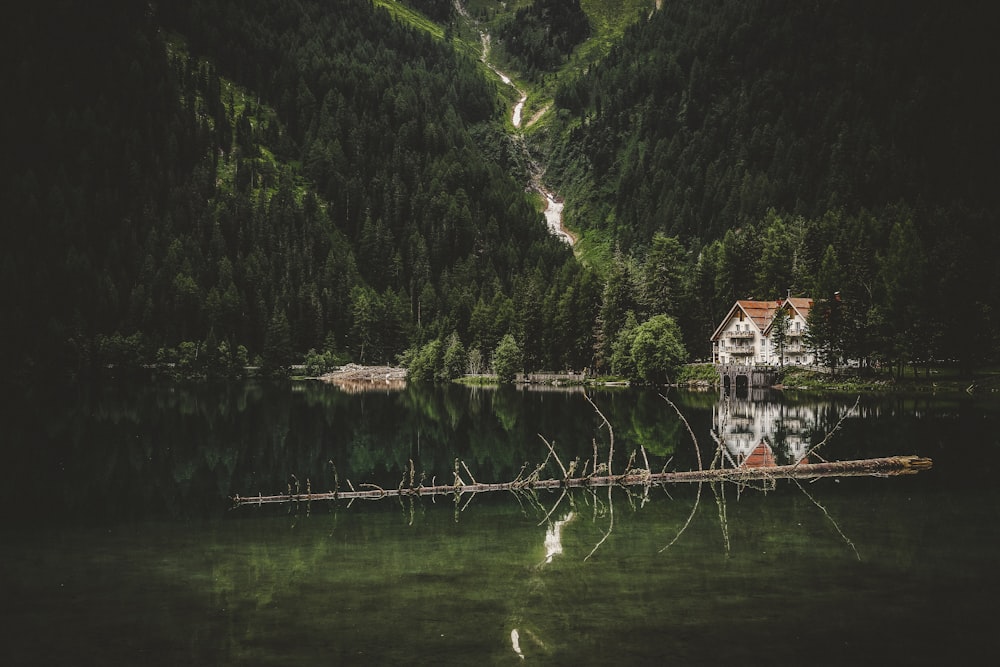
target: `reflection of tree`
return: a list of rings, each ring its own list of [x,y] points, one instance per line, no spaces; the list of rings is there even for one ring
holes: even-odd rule
[[[514,432],[517,424],[519,411],[517,401],[520,395],[516,390],[510,387],[502,387],[492,393],[492,408],[494,414],[504,430],[509,434]]]
[[[656,400],[655,396],[644,394],[639,397],[635,408],[631,413],[631,418],[626,429],[620,434],[624,444],[632,449],[642,448],[651,453],[666,458],[673,455],[681,434],[681,422],[671,414],[664,414],[661,402]]]
[[[528,570],[520,587],[511,594],[516,604],[504,629],[504,640],[515,655],[527,657],[533,653],[561,653],[569,640],[553,630],[553,620],[533,612],[542,600],[560,596],[572,597],[565,591],[559,564],[562,559],[601,558],[613,543],[629,537],[628,521],[616,521],[616,517],[628,514],[628,506],[622,506],[623,497],[634,512],[643,506],[650,492],[660,492],[655,484],[638,482],[629,489],[613,484],[603,489],[583,488],[577,490],[555,487],[558,497],[553,495],[544,500],[528,489],[516,490],[527,511],[535,511],[541,519],[536,540],[526,560],[538,564]],[[625,452],[614,465],[610,465],[612,430],[602,417],[600,421],[600,436],[607,436],[596,453],[579,463],[575,469],[558,451],[550,451],[550,470],[558,469],[563,480],[573,474],[574,478],[591,476],[603,466],[616,475],[649,467],[638,455],[623,466]],[[742,490],[756,487],[737,477],[708,485],[714,496],[723,538],[723,547],[728,555],[730,544],[730,520],[728,508],[732,501],[730,489]],[[676,408],[678,422],[688,429],[697,460],[708,470],[722,466],[721,451],[701,453],[695,435],[680,410]],[[666,549],[678,541],[690,525],[699,505],[701,484],[687,520],[678,530],[663,535]],[[477,483],[467,466],[456,461],[456,469],[463,482],[472,485]],[[475,496],[455,494],[457,513],[459,501],[465,505]],[[412,511],[420,502],[411,497],[404,500]],[[519,479],[529,478],[537,468],[529,467]],[[601,411],[608,409],[608,402],[601,402]],[[831,522],[827,511],[816,503]],[[590,444],[597,449],[597,438]],[[411,488],[415,485],[411,478],[408,483]],[[621,439],[615,444],[621,448]]]

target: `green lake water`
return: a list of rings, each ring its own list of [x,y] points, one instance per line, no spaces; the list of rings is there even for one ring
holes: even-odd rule
[[[397,487],[411,461],[426,483],[451,483],[456,457],[466,482],[507,482],[546,459],[541,435],[554,444],[563,462],[607,457],[612,435],[580,391],[471,390],[457,387],[352,393],[316,383],[281,385],[163,386],[122,383],[28,395],[8,402],[4,418],[3,524],[0,530],[0,653],[5,664],[212,665],[556,664],[965,664],[985,654],[999,610],[1000,494],[994,477],[1000,446],[1000,401],[979,397],[864,398],[819,453],[830,460],[904,454],[930,456],[935,468],[915,476],[780,481],[772,488],[701,485],[543,493],[534,498],[505,494],[368,501],[230,508],[229,496],[284,492],[293,476],[316,492],[333,488],[332,460],[341,485]],[[764,439],[779,464],[799,459],[852,407],[856,398],[759,393],[725,402],[717,394],[673,392],[669,396],[689,422],[707,462],[715,450],[714,433],[729,444],[724,457],[734,466]],[[690,436],[673,409],[655,391],[594,391],[592,398],[614,428],[615,473],[643,446],[653,470],[698,467]]]

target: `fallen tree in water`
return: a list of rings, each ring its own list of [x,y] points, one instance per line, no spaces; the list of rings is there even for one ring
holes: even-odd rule
[[[633,466],[638,456],[633,452],[622,474],[614,474],[612,468],[615,440],[612,426],[590,398],[584,395],[610,433],[606,462],[601,463],[596,438],[592,458],[582,463],[577,458],[566,467],[551,444],[540,436],[548,450],[545,460],[529,472],[527,462],[513,481],[499,483],[479,483],[462,460],[455,458],[452,483],[423,485],[424,475],[417,479],[412,459],[396,488],[385,488],[372,484],[362,484],[357,488],[347,479],[348,490],[341,490],[336,467],[330,460],[335,490],[314,494],[307,478],[303,494],[297,478],[292,474],[284,494],[232,497],[234,507],[282,503],[304,504],[308,511],[313,501],[376,500],[387,498],[409,499],[412,524],[414,499],[422,497],[453,496],[456,518],[478,493],[508,491],[518,499],[527,498],[545,515],[541,523],[547,523],[570,489],[589,489],[596,502],[595,488],[606,488],[609,523],[605,534],[585,559],[589,559],[610,536],[614,526],[612,489],[623,488],[634,498],[633,489],[642,489],[642,503],[648,500],[650,488],[680,483],[697,483],[698,489],[690,514],[674,538],[661,551],[667,550],[680,538],[692,521],[700,503],[702,484],[707,482],[715,495],[726,551],[729,547],[725,491],[725,483],[732,483],[739,489],[755,486],[765,491],[774,487],[779,479],[790,479],[827,518],[860,560],[858,551],[827,510],[804,489],[799,480],[828,477],[891,476],[915,474],[932,468],[932,459],[913,455],[837,461],[806,462],[838,431],[846,418],[856,410],[858,401],[817,444],[795,464],[775,466],[773,456],[754,463],[748,457],[740,465],[725,467],[723,454],[725,443],[713,433],[717,448],[708,468],[704,467],[700,444],[683,414],[666,396],[661,396],[677,413],[691,437],[698,465],[698,470],[666,471],[669,461],[659,473],[651,471],[645,449],[640,447],[643,466]],[[535,493],[541,490],[561,490],[562,494],[550,510],[543,507]],[[560,472],[559,476],[543,478],[542,473],[553,459]]]
[[[620,475],[596,474],[573,476],[563,468],[563,477],[541,479],[538,475],[544,464],[527,476],[520,475],[514,480],[502,483],[465,482],[460,476],[459,467],[465,467],[463,462],[456,461],[455,480],[452,484],[413,485],[413,465],[410,461],[409,484],[404,481],[396,488],[385,488],[365,483],[356,489],[349,483],[351,489],[312,493],[310,483],[305,493],[290,488],[286,494],[247,496],[233,496],[235,506],[245,505],[332,500],[375,500],[390,497],[414,497],[469,494],[503,491],[513,492],[577,488],[594,488],[618,486],[646,486],[698,482],[730,482],[742,484],[751,482],[784,479],[810,479],[826,477],[863,476],[889,476],[913,474],[932,468],[932,459],[910,455],[854,460],[762,467],[714,468],[710,469],[653,473],[646,469],[631,469]],[[598,474],[603,469],[597,465]]]
[[[814,463],[806,463],[807,458],[828,442],[844,421],[857,407],[857,402],[837,423],[820,443],[811,448],[805,459],[790,465],[719,467],[723,443],[717,440],[716,455],[708,468],[703,468],[700,444],[683,414],[666,396],[661,396],[677,413],[690,434],[698,461],[698,470],[652,472],[644,447],[641,451],[644,467],[632,467],[637,455],[633,452],[623,474],[613,475],[614,432],[610,423],[589,396],[584,395],[609,431],[609,445],[606,464],[601,462],[596,441],[592,458],[584,462],[580,474],[575,474],[580,460],[574,460],[567,469],[550,443],[539,435],[549,452],[544,461],[526,475],[526,463],[513,481],[498,483],[479,483],[463,461],[455,459],[452,483],[423,485],[424,474],[417,480],[413,460],[396,488],[385,488],[372,484],[362,484],[358,489],[347,479],[349,490],[340,490],[336,466],[330,461],[335,484],[333,491],[312,493],[310,480],[306,479],[306,492],[302,493],[297,479],[293,474],[284,494],[232,497],[234,506],[338,500],[377,500],[390,497],[403,498],[452,495],[458,500],[461,495],[505,491],[517,494],[545,490],[580,488],[647,487],[679,483],[732,482],[742,487],[755,481],[771,485],[778,479],[800,480],[827,477],[870,476],[880,477],[915,474],[932,468],[932,459],[911,455]],[[540,477],[552,458],[561,472],[561,477]],[[471,481],[467,482],[462,477],[462,469]]]

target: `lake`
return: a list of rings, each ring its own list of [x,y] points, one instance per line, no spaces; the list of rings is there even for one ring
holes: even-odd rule
[[[1000,400],[991,396],[843,397],[767,392],[735,397],[672,390],[668,395],[698,439],[698,451],[675,409],[653,390],[591,390],[599,415],[582,391],[405,387],[360,392],[317,383],[180,385],[116,381],[97,386],[58,387],[10,399],[5,405],[0,636],[5,664],[282,665],[293,664],[682,664],[962,664],[987,653],[1000,594],[1000,506],[994,468],[1000,448]],[[601,414],[613,428],[615,474],[647,460],[652,471],[693,469],[715,457],[730,466],[915,454],[934,459],[934,469],[913,476],[828,478],[742,486],[713,484],[474,495],[233,507],[229,497],[286,492],[297,483],[301,492],[407,484],[411,461],[415,484],[451,484],[457,471],[464,482],[504,482],[529,474],[546,459],[548,440],[565,466],[606,463],[612,436]],[[841,428],[817,451],[812,450],[839,421]],[[551,458],[541,476],[562,475]]]

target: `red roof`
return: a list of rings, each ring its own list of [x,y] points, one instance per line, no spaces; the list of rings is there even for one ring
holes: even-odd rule
[[[777,302],[771,301],[762,301],[740,300],[737,303],[756,325],[760,331],[764,331],[770,322],[778,306]]]
[[[710,340],[716,340],[722,331],[732,319],[738,310],[742,310],[747,318],[754,323],[758,330],[766,335],[773,321],[774,315],[779,308],[790,307],[796,311],[805,321],[813,304],[813,299],[804,297],[790,297],[785,299],[779,299],[775,301],[738,300],[733,306],[717,329],[713,333]]]
[[[811,298],[797,297],[790,297],[784,301],[796,310],[803,319],[807,319],[810,310],[813,304],[813,300]]]
[[[772,449],[765,441],[761,441],[757,446],[743,461],[739,467],[753,468],[772,467],[776,465],[776,461]]]
[[[750,321],[762,332],[766,329],[769,324],[778,305],[778,303],[772,301],[738,300],[723,320],[721,324],[712,335],[711,340],[717,339],[720,333],[736,314],[738,310],[742,310]]]

